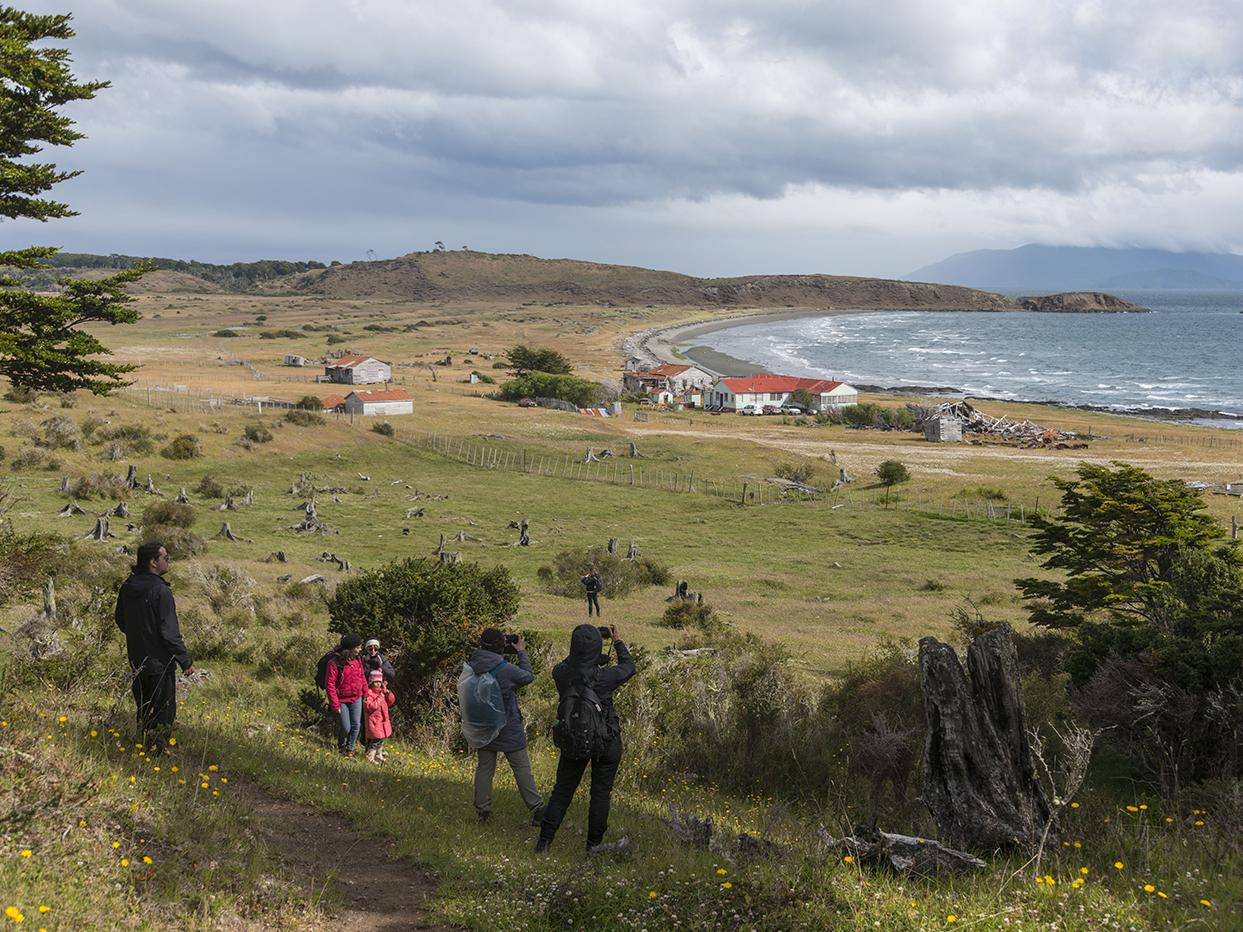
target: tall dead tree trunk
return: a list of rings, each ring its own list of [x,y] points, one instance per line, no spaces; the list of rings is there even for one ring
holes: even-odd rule
[[[607,552],[611,555],[616,554],[618,546],[618,538],[609,538],[607,544]]]
[[[128,468],[125,480],[125,484],[128,489],[134,489],[138,487],[137,470],[136,466],[131,464]]]
[[[1050,806],[1035,773],[1027,736],[1020,680],[1011,629],[1003,626],[974,637],[968,649],[965,675],[954,648],[931,637],[921,639],[919,647],[920,670],[928,729],[925,752],[924,800],[937,823],[945,843],[981,852],[1009,846],[1035,850],[1051,817]]]

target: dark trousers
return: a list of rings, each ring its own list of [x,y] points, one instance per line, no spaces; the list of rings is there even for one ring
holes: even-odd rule
[[[171,664],[161,671],[138,670],[134,675],[132,689],[136,705],[137,720],[139,732],[145,741],[148,733],[157,731],[168,732],[175,723],[176,707],[175,667]]]
[[[607,829],[611,794],[622,755],[622,742],[619,735],[601,755],[585,760],[570,760],[563,753],[559,758],[555,784],[545,810],[540,828],[540,839],[551,843],[563,819],[589,763],[591,767],[590,798],[588,816],[587,846],[591,847],[601,843]]]
[[[598,593],[589,591],[586,595],[587,599],[589,618],[592,614],[592,609],[594,605],[595,616],[600,616],[600,606]]]

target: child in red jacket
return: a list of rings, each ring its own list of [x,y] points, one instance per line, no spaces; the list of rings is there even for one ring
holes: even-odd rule
[[[366,754],[369,762],[376,763],[384,759],[382,747],[385,739],[392,734],[389,708],[395,701],[395,696],[384,681],[383,672],[377,669],[368,674],[368,689],[364,698],[364,712],[366,735]]]

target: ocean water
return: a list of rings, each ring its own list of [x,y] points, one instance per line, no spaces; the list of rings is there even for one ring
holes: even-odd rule
[[[837,378],[856,383],[886,386],[933,386],[957,389],[971,396],[1139,410],[1193,408],[1243,416],[1243,293],[1150,291],[1119,293],[1123,298],[1153,309],[1149,314],[1097,314],[937,312],[887,312],[755,323],[705,334],[694,342],[760,365],[769,371]]]

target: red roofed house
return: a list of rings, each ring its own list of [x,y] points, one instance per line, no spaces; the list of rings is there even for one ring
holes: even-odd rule
[[[672,395],[679,396],[695,388],[705,389],[713,383],[713,375],[693,365],[675,364],[663,364],[646,370],[628,371],[623,374],[623,383],[626,390],[634,392],[646,392],[654,388],[665,387]]]
[[[705,405],[733,412],[748,406],[783,406],[791,403],[791,395],[799,389],[812,396],[811,410],[818,411],[858,404],[857,389],[841,381],[768,374],[758,374],[754,376],[718,379],[707,393]]]
[[[350,392],[345,399],[344,405],[347,412],[367,416],[413,414],[412,398],[406,390],[396,389],[394,390],[362,391]]]
[[[322,396],[320,400],[325,411],[334,412],[345,409],[345,400],[344,396],[336,395]]]
[[[349,384],[363,384],[386,383],[392,380],[392,371],[389,365],[371,356],[345,355],[326,365],[325,374],[330,382]]]

